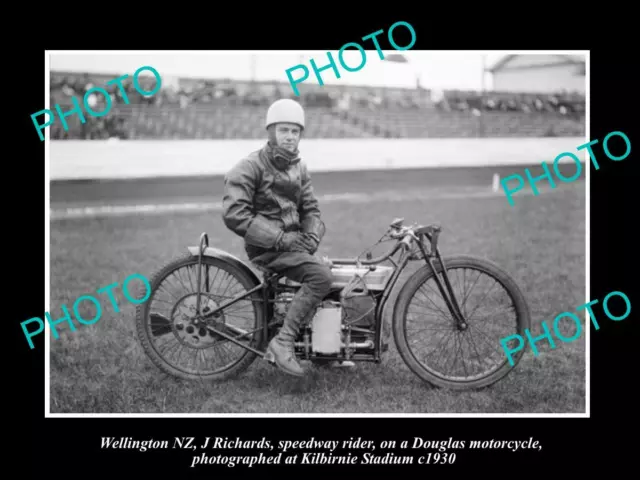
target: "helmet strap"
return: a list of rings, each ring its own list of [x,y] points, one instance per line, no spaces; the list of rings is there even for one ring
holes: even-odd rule
[[[270,125],[267,129],[268,142],[269,142],[271,146],[276,147],[277,145],[277,141],[275,131],[275,125]]]
[[[282,170],[287,169],[295,160],[299,159],[299,149],[293,152],[277,145],[274,128],[269,127],[268,132],[268,147],[267,151],[276,167]]]
[[[267,130],[268,134],[268,142],[274,153],[284,157],[289,161],[295,160],[299,154],[299,149],[297,149],[293,152],[279,146],[277,142],[275,131],[275,125],[270,125]]]

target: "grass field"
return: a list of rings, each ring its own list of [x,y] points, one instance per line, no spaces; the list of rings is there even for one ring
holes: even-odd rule
[[[529,348],[521,364],[499,383],[484,391],[456,393],[435,389],[421,382],[398,357],[393,341],[382,365],[358,364],[355,371],[313,369],[305,379],[292,378],[257,360],[241,378],[220,384],[179,381],[164,375],[147,359],[137,341],[134,324],[134,308],[117,289],[118,314],[104,296],[102,320],[91,326],[79,325],[77,332],[62,331],[58,340],[51,337],[51,413],[500,413],[581,413],[585,411],[585,336],[571,343],[558,342],[554,351],[545,343],[540,344],[541,355],[535,358]],[[395,195],[366,202],[333,201],[322,205],[328,232],[318,254],[341,257],[355,255],[378,240],[394,217],[403,216],[407,221],[438,222],[444,227],[440,246],[444,254],[466,253],[493,260],[511,273],[527,297],[532,315],[532,334],[541,335],[540,322],[544,320],[550,325],[556,315],[585,303],[585,182],[561,185],[538,196],[521,196],[511,208],[502,195],[494,198],[429,198],[438,188],[435,184],[423,190],[424,197],[418,199],[394,180]],[[51,318],[61,318],[63,303],[70,309],[77,298],[138,272],[148,277],[171,258],[184,252],[187,246],[196,244],[202,230],[209,233],[210,244],[245,258],[241,240],[225,229],[218,212],[187,214],[62,220],[51,223]],[[366,191],[369,184],[365,182],[351,190]],[[81,313],[91,319],[94,311],[86,307]],[[317,194],[327,193],[319,186]]]

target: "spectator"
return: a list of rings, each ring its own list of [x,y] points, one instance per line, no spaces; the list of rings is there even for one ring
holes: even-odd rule
[[[389,136],[394,131],[408,135],[408,127],[397,122],[385,120],[385,112],[392,110],[405,110],[408,118],[415,114],[424,119],[423,112],[431,112],[435,109],[444,112],[453,111],[479,118],[485,118],[484,112],[504,113],[506,119],[512,119],[519,124],[518,115],[552,114],[569,119],[582,119],[585,109],[585,97],[579,93],[562,91],[549,95],[500,93],[433,89],[428,93],[420,89],[387,89],[325,85],[321,86],[309,85],[301,97],[296,97],[286,82],[243,82],[182,79],[167,83],[153,95],[139,94],[130,77],[121,82],[130,104],[125,105],[123,92],[116,86],[107,87],[112,103],[112,112],[107,116],[98,118],[85,115],[86,121],[83,125],[76,117],[69,117],[70,131],[65,131],[58,121],[51,128],[51,139],[72,139],[125,138],[130,137],[132,112],[135,108],[152,123],[154,118],[166,118],[167,113],[176,108],[188,110],[201,105],[251,107],[270,104],[277,98],[293,98],[305,104],[307,108],[339,113],[341,120],[347,124],[350,131],[358,131],[350,126],[357,125],[375,135]],[[51,82],[51,104],[57,103],[65,110],[72,109],[71,97],[82,100],[86,91],[95,86],[104,85],[105,81],[96,76],[52,73]],[[231,123],[213,128],[215,135],[233,138],[233,128],[248,132],[254,128]],[[103,95],[93,93],[87,100],[90,107],[98,111],[106,109]],[[140,77],[142,89],[151,90],[156,86],[152,77]],[[162,134],[160,128],[153,124],[145,127],[149,136]],[[167,124],[182,133],[185,120],[181,120],[177,126]],[[196,130],[206,130],[201,124]],[[109,79],[120,75],[114,74]]]

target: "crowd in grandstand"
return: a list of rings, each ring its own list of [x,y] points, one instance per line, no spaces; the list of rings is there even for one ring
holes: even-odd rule
[[[584,96],[576,94],[539,95],[492,92],[445,91],[418,89],[383,89],[372,87],[325,86],[314,89],[296,97],[288,84],[201,80],[182,81],[179,85],[165,85],[152,96],[139,94],[130,77],[122,82],[125,93],[113,85],[107,88],[111,93],[111,104],[125,105],[124,94],[131,105],[165,107],[169,109],[186,109],[191,106],[224,105],[264,107],[277,98],[289,97],[301,101],[307,108],[322,107],[341,112],[356,107],[383,113],[390,110],[427,110],[467,112],[477,116],[486,111],[521,112],[547,112],[570,116],[581,116],[584,112]],[[86,122],[73,131],[65,131],[57,121],[51,129],[51,136],[56,139],[71,138],[97,139],[130,137],[125,120],[117,115],[107,115],[99,118],[85,115]],[[52,74],[51,80],[51,104],[70,105],[71,97],[76,97],[81,103],[86,91],[95,86],[104,87],[105,82],[86,75]],[[93,94],[88,101],[97,112],[105,109],[103,95]],[[142,87],[149,91],[153,89],[156,80],[151,78],[150,83],[143,83]]]

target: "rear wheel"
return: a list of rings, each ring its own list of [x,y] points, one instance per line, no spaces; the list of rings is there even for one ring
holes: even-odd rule
[[[136,325],[138,337],[145,352],[156,366],[168,374],[183,379],[224,380],[237,375],[246,370],[256,358],[256,354],[210,331],[206,326],[211,326],[254,347],[261,344],[262,338],[263,315],[262,304],[248,297],[221,311],[218,317],[208,321],[205,326],[196,322],[198,282],[198,257],[188,254],[171,262],[157,272],[150,280],[152,291],[148,300],[137,307]],[[200,304],[204,314],[232,298],[245,293],[256,285],[253,279],[240,269],[219,259],[203,256],[200,289]],[[257,292],[253,298],[260,297]]]
[[[399,295],[394,313],[393,328],[395,341],[400,355],[409,368],[421,379],[437,387],[461,390],[482,388],[492,384],[506,376],[512,369],[500,342],[502,338],[516,334],[525,337],[525,329],[530,328],[530,313],[524,296],[512,278],[502,269],[490,261],[470,256],[444,258],[448,276],[459,306],[468,325],[466,330],[459,331],[439,290],[432,270],[427,264],[415,273],[403,287]],[[524,348],[513,355],[513,366],[517,365],[524,353]],[[433,263],[439,275],[443,272],[442,265],[437,260]]]

